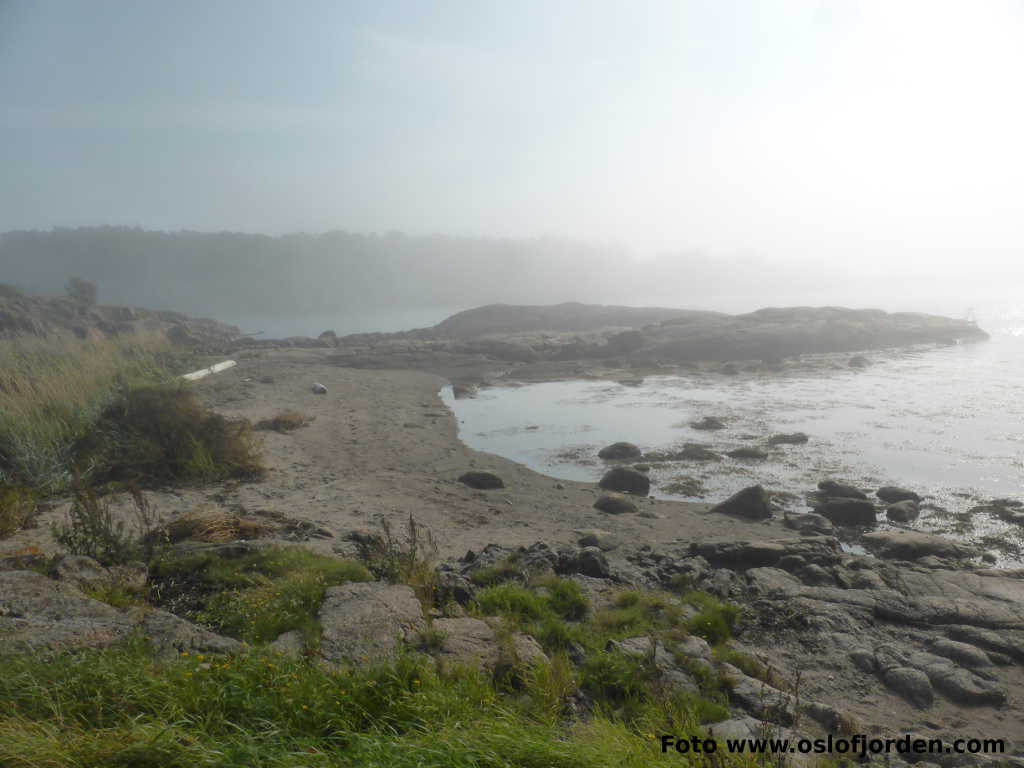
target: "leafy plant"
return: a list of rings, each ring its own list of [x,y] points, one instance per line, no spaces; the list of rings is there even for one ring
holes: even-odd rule
[[[123,519],[116,519],[108,502],[100,499],[93,488],[79,486],[74,489],[73,500],[65,523],[53,525],[52,530],[55,541],[69,553],[91,557],[104,566],[122,564],[139,559],[149,559],[153,555],[152,548],[157,542],[148,535],[155,527],[154,514],[142,493],[134,489],[130,491],[134,524],[130,528]],[[150,539],[150,544],[142,545],[145,539]]]

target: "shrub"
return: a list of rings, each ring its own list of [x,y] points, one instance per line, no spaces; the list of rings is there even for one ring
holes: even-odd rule
[[[34,515],[36,511],[36,494],[30,490],[22,487],[0,483],[0,539],[7,537],[23,527]]]
[[[264,471],[258,456],[250,425],[245,420],[230,420],[201,406],[193,391],[183,385],[146,387],[129,391],[104,411],[93,432],[78,444],[78,460],[81,465],[93,468],[97,481],[129,481],[149,484],[210,482],[229,478],[254,479],[261,477]]]
[[[579,621],[585,618],[589,609],[589,601],[579,584],[571,580],[552,577],[541,581],[540,585],[547,591],[547,602],[550,608],[561,618],[572,621]]]
[[[295,430],[308,425],[316,418],[311,417],[294,410],[285,410],[270,419],[262,420],[255,424],[254,429],[259,430],[269,430],[283,433]]]
[[[382,535],[369,537],[359,541],[362,558],[371,572],[378,578],[394,583],[401,583],[411,586],[426,609],[432,606],[437,579],[437,575],[434,569],[437,558],[438,547],[429,529],[417,523],[412,514],[407,519],[405,540],[396,537],[387,521],[381,523]]]
[[[101,500],[92,488],[77,487],[73,499],[65,524],[53,524],[52,531],[56,543],[72,554],[91,557],[103,565],[123,564],[133,560],[150,558],[153,550],[144,548],[143,541],[148,540],[151,548],[156,542],[149,534],[154,529],[154,518],[148,502],[140,492],[133,490],[131,496],[133,506],[134,526],[129,527],[124,520],[115,519],[108,502]]]
[[[88,435],[104,410],[127,388],[152,384],[170,377],[173,369],[181,364],[178,353],[163,336],[137,335],[127,340],[81,341],[63,338],[0,340],[0,482],[23,485],[49,492],[66,489],[73,476],[73,449],[76,443]]]
[[[638,701],[644,697],[650,676],[641,659],[615,651],[604,650],[590,655],[580,667],[580,688],[597,699],[619,705],[631,700]]]
[[[506,617],[519,626],[551,616],[551,610],[546,600],[525,587],[509,583],[504,583],[482,590],[477,596],[477,604],[481,612],[487,615],[498,615]]]

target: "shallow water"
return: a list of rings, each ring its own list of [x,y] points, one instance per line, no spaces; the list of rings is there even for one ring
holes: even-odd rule
[[[709,462],[675,462],[651,467],[655,496],[715,502],[754,482],[794,496],[782,500],[793,512],[809,509],[803,496],[827,476],[850,481],[869,491],[890,483],[918,490],[936,509],[926,509],[914,527],[999,546],[1000,564],[1018,563],[1024,546],[1021,529],[978,514],[968,523],[956,517],[978,503],[995,497],[1024,497],[1024,335],[997,333],[990,342],[872,354],[870,367],[858,371],[845,366],[846,357],[837,359],[834,372],[728,376],[715,374],[649,377],[638,387],[603,381],[568,381],[486,389],[473,399],[455,401],[448,390],[444,396],[460,421],[460,437],[471,447],[507,457],[557,478],[597,481],[607,466],[595,456],[600,447],[619,440],[634,442],[645,451],[664,450],[694,441],[721,453],[744,445],[770,450],[766,462],[731,459]],[[811,437],[808,444],[767,449],[765,441],[773,433],[803,431]],[[689,423],[710,415],[724,419],[727,428],[716,431],[693,430]],[[696,480],[701,488],[684,490],[665,487],[680,479]]]

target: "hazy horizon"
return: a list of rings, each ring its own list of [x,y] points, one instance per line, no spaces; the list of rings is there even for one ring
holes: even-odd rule
[[[1024,107],[1014,95],[1024,63],[1024,0],[986,2],[835,0],[581,2],[335,2],[312,0],[296,8],[268,2],[39,2],[0,0],[0,124],[5,172],[0,178],[0,231],[121,225],[165,232],[325,233],[403,233],[412,240],[498,240],[512,244],[565,243],[567,253],[616,253],[626,274],[576,285],[580,270],[545,279],[566,282],[529,302],[536,281],[486,294],[511,303],[543,303],[543,299],[717,308],[727,311],[771,304],[841,304],[954,312],[982,301],[1011,300],[1024,288]]]

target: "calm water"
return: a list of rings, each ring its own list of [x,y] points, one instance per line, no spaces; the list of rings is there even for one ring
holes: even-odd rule
[[[987,519],[976,519],[973,533],[955,525],[955,516],[981,501],[996,497],[1024,498],[1024,328],[1011,324],[999,326],[991,341],[968,345],[870,354],[871,366],[864,370],[842,369],[832,373],[729,377],[716,374],[650,377],[638,388],[610,382],[570,381],[483,390],[476,399],[454,401],[448,391],[443,394],[459,418],[461,439],[473,448],[501,455],[558,478],[596,481],[605,470],[596,450],[609,443],[627,439],[646,451],[670,449],[692,441],[722,452],[745,446],[764,447],[765,439],[774,433],[804,431],[812,438],[806,445],[772,448],[770,460],[673,463],[652,468],[653,493],[660,497],[718,500],[755,481],[772,490],[796,494],[785,503],[795,511],[808,509],[802,495],[825,477],[841,478],[871,489],[891,483],[915,489],[940,509],[925,511],[917,527],[973,538],[991,536],[1015,539],[1009,549],[1021,546],[1021,530]],[[718,431],[694,431],[688,423],[709,415],[722,418],[728,427]],[[698,481],[697,491],[666,490],[667,485],[678,480]]]

